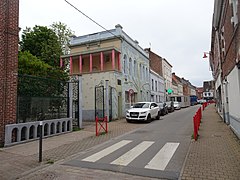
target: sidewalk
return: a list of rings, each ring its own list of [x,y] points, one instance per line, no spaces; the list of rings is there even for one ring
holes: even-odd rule
[[[126,123],[125,119],[114,121],[109,123],[109,133],[95,137],[95,123],[83,123],[83,130],[49,138],[43,140],[43,162],[38,164],[38,141],[37,141],[0,149],[0,180],[19,179],[37,179],[35,180],[42,179],[80,179],[84,177],[84,179],[130,179],[146,180],[146,177],[133,176],[120,173],[72,167],[68,168],[61,166],[61,163],[94,146],[107,141],[113,138],[132,131],[147,125],[143,123]],[[203,112],[203,118],[200,128],[198,141],[192,141],[185,161],[183,170],[180,179],[240,179],[240,142],[232,132],[228,126],[224,123],[216,112],[213,104],[207,107]],[[54,166],[50,164],[54,162]]]
[[[198,140],[191,143],[188,155],[187,154],[184,170],[182,175],[182,179],[186,180],[195,179],[215,179],[222,180],[231,179],[240,180],[240,141],[233,133],[228,126],[224,123],[220,117],[216,112],[214,104],[210,104],[203,112],[202,122],[200,126],[199,136]]]
[[[43,139],[43,162],[41,163],[38,162],[39,158],[38,150],[39,146],[39,141],[34,141],[10,147],[0,149],[0,179],[2,180],[17,179],[27,175],[28,174],[44,167],[49,166],[57,161],[66,159],[80,152],[107,141],[113,138],[142,127],[147,124],[141,123],[127,123],[125,119],[109,122],[109,131],[107,134],[96,137],[95,134],[95,122],[90,123],[88,122],[83,124],[84,129],[79,131],[74,132],[49,138]],[[51,177],[41,178],[42,179],[47,179]]]

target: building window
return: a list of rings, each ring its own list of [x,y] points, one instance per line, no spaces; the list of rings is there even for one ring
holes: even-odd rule
[[[127,74],[127,61],[126,63],[127,59],[126,55],[124,55],[123,62],[123,68],[124,74]]]
[[[121,85],[121,80],[119,78],[117,81],[117,85]]]
[[[152,78],[152,90],[154,90],[154,80]]]
[[[142,80],[146,79],[145,78],[145,70],[144,72],[145,69],[143,65],[142,69],[142,73],[143,77],[142,75]]]
[[[148,69],[146,67],[146,79],[148,82]]]
[[[136,60],[134,60],[134,73],[133,71],[134,74],[132,75],[136,76],[137,74],[137,67]]]
[[[132,59],[130,57],[129,62],[129,75],[132,75]]]
[[[155,81],[155,90],[157,93],[157,81]]]
[[[108,55],[104,56],[104,59],[105,63],[111,62],[110,61],[110,57],[111,56]]]
[[[231,20],[232,24],[233,22],[234,27],[238,24],[237,9],[238,1],[236,0],[232,0],[232,5],[233,11],[231,12],[233,12]]]
[[[140,63],[139,67],[140,77],[140,79],[142,79],[142,75],[141,71],[142,69],[142,65]]]

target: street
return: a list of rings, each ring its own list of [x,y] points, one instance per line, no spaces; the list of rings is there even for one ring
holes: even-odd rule
[[[134,175],[158,178],[178,179],[181,171],[184,160],[188,150],[191,139],[192,131],[192,118],[198,106],[192,106],[194,107],[185,108],[174,112],[165,116],[162,116],[160,120],[156,120],[148,124],[142,128],[109,141],[98,146],[63,164],[65,165],[86,168],[108,170],[116,172],[120,172]]]

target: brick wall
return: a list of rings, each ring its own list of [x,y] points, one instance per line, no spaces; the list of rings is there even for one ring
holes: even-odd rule
[[[162,57],[159,56],[151,51],[149,47],[148,49],[144,49],[149,53],[149,60],[150,68],[161,76],[163,77],[162,64]]]
[[[223,58],[222,70],[223,74],[223,78],[229,74],[234,67],[236,63],[236,55],[237,55],[235,50],[236,46],[236,41],[233,39],[236,39],[236,34],[234,34],[235,30],[233,23],[231,21],[232,16],[233,12],[231,3],[230,5],[228,1],[225,1],[226,13],[224,17],[222,23],[223,28],[224,26],[224,34],[223,34],[225,41],[225,55]]]
[[[17,88],[17,65],[18,43],[18,36],[19,28],[18,24],[19,12],[19,0],[0,0],[0,59],[0,145],[3,145],[4,141],[5,125],[17,122],[16,121],[16,110]]]

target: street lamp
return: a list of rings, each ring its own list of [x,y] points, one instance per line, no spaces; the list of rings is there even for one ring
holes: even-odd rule
[[[203,58],[208,58],[209,57],[209,71],[211,71],[211,69],[214,69],[212,68],[210,61],[211,60],[211,51],[208,52],[204,52]],[[207,54],[209,54],[207,55]],[[209,56],[208,56],[209,55]]]
[[[204,52],[203,58],[207,58],[208,56],[206,55],[211,53],[208,52]]]

